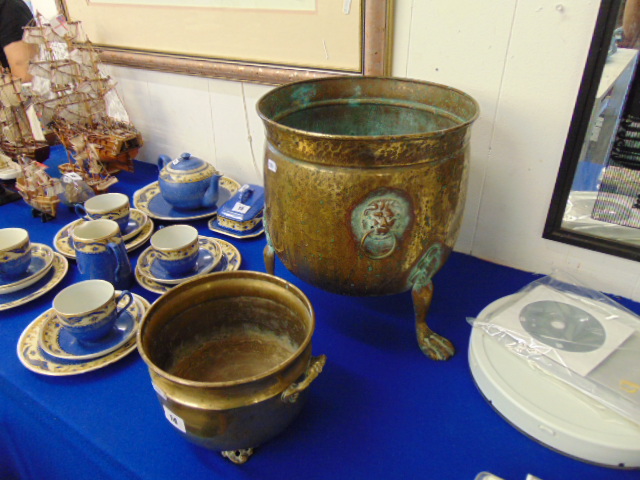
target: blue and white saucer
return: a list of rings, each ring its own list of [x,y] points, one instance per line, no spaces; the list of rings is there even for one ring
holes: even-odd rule
[[[31,262],[26,272],[19,277],[8,281],[0,280],[0,294],[12,293],[27,287],[33,284],[42,278],[48,271],[51,267],[54,259],[54,250],[45,244],[31,243]]]
[[[68,270],[68,261],[61,255],[54,252],[54,258],[50,269],[46,272],[44,276],[31,285],[11,293],[4,293],[0,294],[0,311],[6,310],[12,308],[25,304],[45,294],[55,287],[64,277]]]
[[[143,311],[140,303],[136,300],[119,316],[111,332],[106,336],[95,342],[80,342],[59,323],[53,309],[49,310],[43,314],[44,319],[39,334],[38,343],[42,355],[48,360],[63,364],[81,363],[101,357],[119,348],[127,342],[137,332],[137,326],[141,319]],[[120,301],[121,306],[125,304],[129,299],[125,298]]]
[[[230,243],[220,239],[211,239],[216,241],[220,248],[222,253],[221,259],[211,272],[233,271],[239,269],[242,260],[241,255],[238,249]],[[135,275],[136,279],[141,286],[147,290],[154,293],[162,294],[170,290],[176,284],[170,284],[158,282],[143,274],[139,262],[135,270]],[[209,238],[207,237],[199,237],[202,238]]]
[[[137,266],[140,270],[142,275],[156,282],[173,285],[178,284],[190,279],[210,272],[217,266],[222,257],[222,251],[216,239],[199,235],[199,251],[196,268],[194,271],[189,274],[179,277],[174,276],[168,272],[161,266],[157,260],[157,253],[151,246],[142,252],[138,260]]]
[[[17,345],[17,355],[21,363],[28,369],[39,374],[51,376],[65,376],[83,374],[106,366],[118,361],[136,349],[136,334],[132,335],[124,344],[112,351],[101,356],[83,361],[72,363],[64,363],[51,359],[45,358],[39,344],[40,331],[47,318],[47,311],[39,316],[28,325],[19,338]],[[140,311],[136,318],[136,331],[140,321],[150,306],[149,302],[142,297],[134,294],[135,302]]]
[[[219,196],[216,207],[204,208],[192,210],[180,210],[176,209],[165,200],[161,193],[159,185],[157,181],[150,184],[135,192],[133,198],[134,206],[143,212],[151,218],[167,221],[183,221],[196,220],[210,217],[216,215],[218,209],[218,205],[222,205],[232,197],[241,186],[238,182],[228,177],[224,176],[219,179]]]

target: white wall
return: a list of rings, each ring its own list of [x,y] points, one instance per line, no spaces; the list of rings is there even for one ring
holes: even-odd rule
[[[600,290],[640,301],[640,264],[542,239],[542,232],[600,1],[591,0],[396,0],[394,22],[393,75],[444,83],[466,91],[477,99],[483,111],[473,130],[470,185],[462,231],[455,249],[490,261],[533,272],[549,273],[556,268],[566,270],[582,281]],[[134,123],[142,132],[146,142],[139,159],[154,162],[160,152],[175,156],[185,150],[209,160],[224,173],[242,182],[261,182],[263,130],[255,111],[256,100],[270,89],[265,86],[116,67],[110,68]],[[36,8],[49,12],[54,0],[32,0]]]

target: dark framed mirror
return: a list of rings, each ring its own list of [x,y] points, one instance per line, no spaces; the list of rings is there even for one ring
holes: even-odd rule
[[[640,260],[640,75],[637,67],[640,44],[640,0],[602,0],[562,159],[543,234],[545,238],[634,260]]]

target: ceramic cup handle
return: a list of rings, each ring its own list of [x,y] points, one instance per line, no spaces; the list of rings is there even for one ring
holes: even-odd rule
[[[118,244],[111,242],[107,244],[107,246],[113,255],[115,259],[115,273],[114,278],[119,278],[122,262],[124,261],[128,261],[128,258],[126,256],[123,260]]]
[[[87,221],[92,220],[85,208],[82,204],[75,204],[74,209],[77,216],[81,219]]]
[[[128,298],[128,300],[124,306],[120,308],[116,309],[116,318],[120,316],[126,309],[130,307],[134,300],[133,295],[130,291],[126,290],[125,290],[121,292],[121,294],[117,297],[116,302],[116,304],[119,304],[122,299],[126,297]]]

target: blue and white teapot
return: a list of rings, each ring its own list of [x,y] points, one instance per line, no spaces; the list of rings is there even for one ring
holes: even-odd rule
[[[158,161],[160,171],[158,180],[161,193],[164,199],[176,209],[185,210],[192,210],[215,207],[218,200],[219,188],[219,181],[222,175],[209,163],[188,153],[182,153],[179,157],[173,160],[166,155],[160,155]]]

